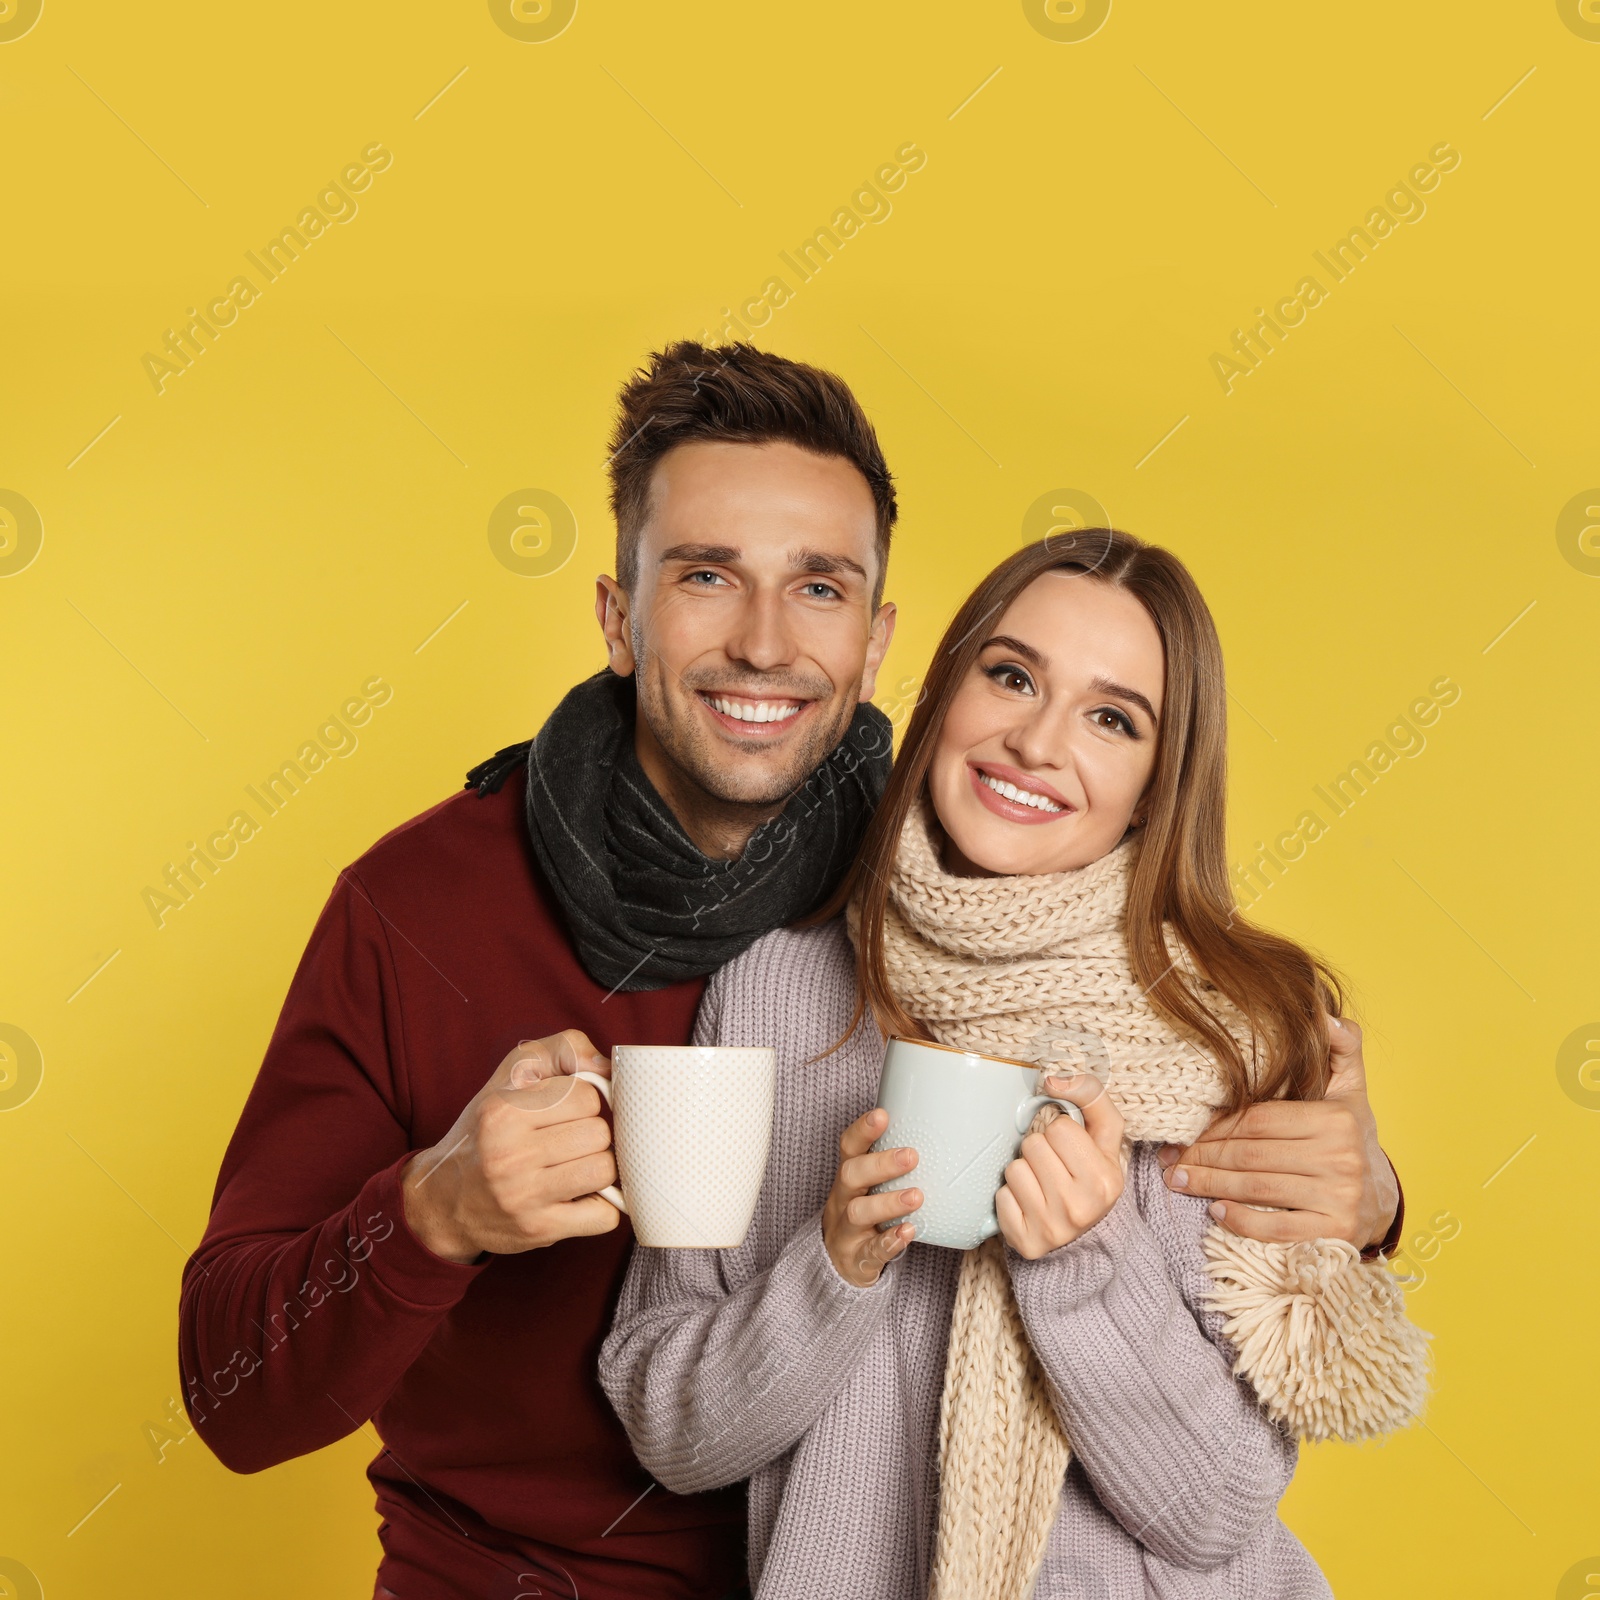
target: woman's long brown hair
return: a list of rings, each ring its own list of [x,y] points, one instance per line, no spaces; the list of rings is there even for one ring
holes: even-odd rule
[[[1213,1056],[1223,1072],[1230,1111],[1273,1097],[1319,1099],[1326,1090],[1330,1059],[1325,1013],[1343,1008],[1337,976],[1315,956],[1287,939],[1241,920],[1230,886],[1225,855],[1226,699],[1221,649],[1211,614],[1186,566],[1165,550],[1111,529],[1092,529],[1031,544],[997,565],[961,607],[938,647],[885,792],[849,873],[832,899],[809,922],[837,915],[853,897],[859,913],[857,941],[858,1001],[849,1034],[869,1009],[885,1035],[930,1036],[888,985],[882,931],[893,863],[907,816],[922,794],[944,717],[1006,609],[1042,574],[1062,571],[1124,589],[1140,601],[1156,626],[1165,654],[1166,685],[1155,767],[1142,804],[1141,840],[1130,881],[1124,929],[1134,977],[1166,1023]],[[1162,933],[1168,925],[1205,979],[1249,1020],[1257,1058],[1253,1068],[1198,986],[1175,966]]]

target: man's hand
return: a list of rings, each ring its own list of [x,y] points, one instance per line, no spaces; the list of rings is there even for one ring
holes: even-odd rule
[[[609,1077],[609,1064],[582,1032],[570,1029],[545,1039],[523,1042],[505,1058],[438,1145],[414,1155],[401,1174],[406,1221],[420,1241],[437,1256],[469,1264],[482,1253],[513,1254],[575,1236],[607,1232],[618,1226],[619,1212],[595,1192],[616,1180],[609,1125],[599,1114],[602,1102],[594,1086],[569,1076],[582,1069]]]
[[[1328,1018],[1333,1072],[1327,1097],[1321,1101],[1274,1101],[1258,1104],[1233,1117],[1219,1117],[1196,1143],[1184,1149],[1169,1144],[1160,1153],[1169,1189],[1216,1199],[1210,1213],[1228,1230],[1244,1237],[1289,1242],[1315,1238],[1339,1238],[1363,1248],[1383,1239],[1395,1215],[1399,1194],[1394,1172],[1379,1146],[1375,1121],[1368,1103],[1360,1027],[1349,1020]],[[1251,1206],[1283,1208],[1262,1212]]]

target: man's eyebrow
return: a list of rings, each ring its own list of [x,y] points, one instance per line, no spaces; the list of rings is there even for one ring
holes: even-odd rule
[[[1157,725],[1159,720],[1153,706],[1144,694],[1134,689],[1103,676],[1098,676],[1091,680],[1090,687],[1099,692],[1112,695],[1126,700],[1142,708],[1153,725]]]
[[[809,548],[804,548],[790,553],[790,562],[796,568],[805,572],[821,574],[836,574],[847,571],[858,576],[865,582],[868,577],[866,570],[860,563],[847,556]]]
[[[664,551],[659,558],[662,564],[680,562],[713,565],[727,565],[735,563],[741,558],[742,552],[734,546],[686,543],[673,546]]]

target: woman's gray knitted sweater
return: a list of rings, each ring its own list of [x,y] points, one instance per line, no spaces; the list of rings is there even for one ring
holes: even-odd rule
[[[851,1286],[836,1274],[821,1239],[820,1213],[837,1171],[839,1132],[875,1103],[884,1042],[869,1022],[840,1050],[815,1061],[842,1034],[855,1003],[854,962],[842,923],[769,935],[714,976],[701,1007],[697,1043],[777,1047],[778,1077],[771,1154],[754,1221],[742,1246],[726,1251],[636,1249],[599,1374],[643,1464],[669,1489],[692,1493],[749,1478],[750,1578],[760,1600],[926,1600],[936,1526],[938,1416],[960,1252],[915,1242],[869,1289]],[[1167,1190],[1151,1145],[1139,1145],[1114,1209],[1082,1238],[1034,1262],[1007,1251],[1012,1283],[1030,1341],[1049,1379],[1073,1456],[1035,1593],[1038,1600],[1321,1600],[1332,1593],[1309,1555],[1275,1516],[1293,1471],[1298,1448],[1261,1413],[1251,1389],[1230,1375],[1232,1352],[1200,1299],[1210,1285],[1200,1248],[1205,1203]]]

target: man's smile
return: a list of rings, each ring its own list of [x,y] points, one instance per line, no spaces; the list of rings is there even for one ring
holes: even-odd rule
[[[719,726],[743,739],[775,737],[793,730],[814,701],[784,696],[762,697],[697,689],[696,697]]]

